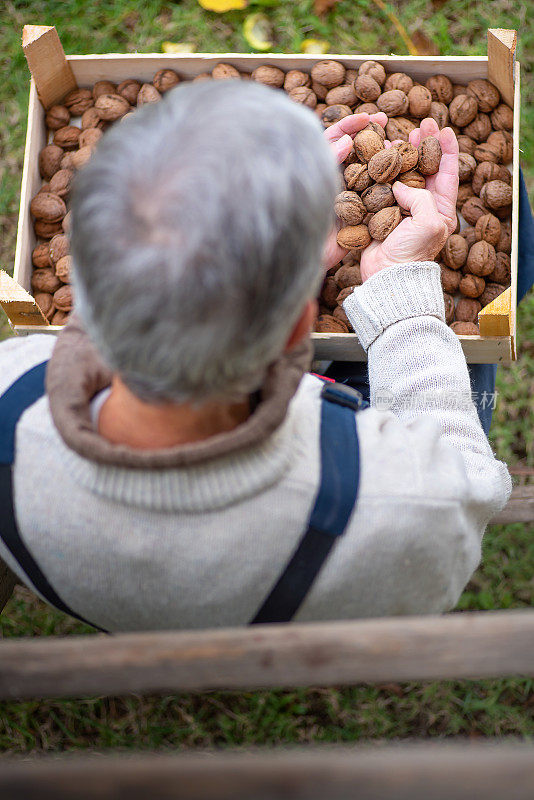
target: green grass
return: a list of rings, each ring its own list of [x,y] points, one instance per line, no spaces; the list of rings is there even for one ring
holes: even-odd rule
[[[138,697],[0,704],[0,754],[82,749],[187,747],[399,739],[419,737],[534,735],[534,682],[513,677],[501,680],[418,683],[307,690],[188,694],[160,698]],[[198,51],[250,51],[240,31],[246,11],[219,16],[205,12],[192,0],[181,2],[114,0],[92,3],[81,0],[66,0],[61,4],[47,0],[5,2],[0,11],[0,61],[3,78],[0,89],[0,265],[10,269],[13,263],[29,77],[19,41],[23,23],[56,24],[67,53],[159,51],[164,40],[193,42]],[[469,0],[409,0],[390,4],[410,35],[419,30],[432,40],[443,54],[485,54],[487,27],[516,27],[520,33],[519,57],[523,65],[523,111],[521,144],[524,168],[531,191],[534,187],[534,84],[532,77],[534,30],[527,23],[527,4],[513,0],[474,3]],[[250,5],[264,11],[274,23],[277,52],[297,52],[304,37],[327,38],[334,53],[407,53],[403,42],[371,0],[343,0],[322,20],[313,15],[311,0],[261,0]],[[485,537],[482,564],[466,588],[459,605],[460,610],[528,607],[534,603],[534,531],[527,525],[492,526]],[[520,353],[517,363],[498,372],[498,400],[490,439],[499,457],[511,464],[534,465],[534,300],[532,296],[520,307],[518,321]],[[84,626],[49,608],[19,588],[0,619],[0,632],[4,637],[83,633],[90,632]],[[5,322],[0,321],[0,338],[8,332]]]

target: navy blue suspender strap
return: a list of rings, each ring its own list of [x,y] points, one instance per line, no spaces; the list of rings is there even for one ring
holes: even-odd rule
[[[297,613],[339,537],[344,534],[357,499],[359,479],[359,451],[355,412],[368,405],[356,390],[337,384],[326,384],[322,391],[320,447],[321,451],[321,475],[319,488],[306,530],[283,572],[250,624],[289,622]]]
[[[12,467],[15,455],[15,435],[17,423],[24,412],[45,394],[45,375],[47,362],[42,362],[23,374],[0,398],[0,537],[4,544],[35,588],[49,604],[87,624],[102,630],[73,611],[59,596],[49,582],[25,545],[18,530],[15,514],[13,491],[13,478]]]

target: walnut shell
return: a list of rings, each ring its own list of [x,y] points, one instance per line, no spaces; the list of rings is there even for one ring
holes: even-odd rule
[[[458,190],[456,206],[458,211],[460,211],[464,203],[470,198],[474,196],[474,193],[472,187],[469,183],[464,183],[459,186]]]
[[[96,82],[93,86],[92,91],[92,95],[94,102],[99,97],[104,94],[115,94],[117,90],[117,85],[107,80],[102,80]]]
[[[324,60],[317,63],[312,67],[311,72],[312,81],[315,81],[330,89],[343,83],[346,71],[344,66],[339,62],[331,60]]]
[[[419,156],[418,149],[408,142],[404,142],[394,145],[401,157],[401,165],[400,172],[403,173],[415,169],[417,166]]]
[[[285,78],[285,73],[280,69],[278,67],[266,65],[261,65],[252,72],[252,79],[265,85],[280,89],[283,86]]]
[[[384,141],[379,134],[372,130],[362,130],[354,137],[354,149],[359,159],[363,162],[367,163],[377,153],[384,150]]]
[[[329,90],[326,86],[324,86],[320,83],[312,80],[311,87],[314,92],[319,100],[323,101],[325,100]]]
[[[381,150],[373,155],[368,163],[368,171],[370,178],[378,183],[388,183],[394,180],[399,173],[402,165],[402,159],[399,152],[396,148],[392,147],[388,149]]]
[[[39,163],[39,170],[42,178],[49,181],[53,175],[60,169],[60,165],[63,154],[63,150],[57,145],[52,144],[46,146],[40,151],[38,163]]]
[[[327,314],[319,315],[315,323],[315,332],[320,333],[348,333],[348,328],[341,320]]]
[[[344,179],[349,190],[358,191],[360,192],[366,189],[370,184],[371,180],[368,173],[367,166],[360,163],[355,163],[347,166],[344,171]]]
[[[358,70],[358,75],[369,75],[381,86],[383,85],[386,79],[386,73],[382,64],[373,60],[367,60],[361,64]]]
[[[453,87],[452,83],[448,77],[444,75],[436,75],[427,79],[425,85],[430,91],[432,96],[432,100],[448,105],[453,100]]]
[[[53,304],[53,299],[51,293],[41,292],[35,292],[34,297],[36,303],[47,320],[51,319],[56,309]]]
[[[411,88],[407,94],[409,103],[409,111],[412,116],[422,120],[424,118],[429,114],[432,100],[432,96],[429,89],[420,85],[418,85]]]
[[[488,162],[499,163],[500,159],[500,153],[498,148],[486,142],[478,144],[474,151],[474,157],[479,162]]]
[[[69,316],[69,312],[57,311],[57,309],[50,321],[51,325],[57,326],[61,326],[65,325],[67,321]]]
[[[103,129],[106,123],[104,121],[101,117],[97,109],[93,106],[84,113],[81,118],[81,124],[82,132],[89,129]]]
[[[55,266],[60,259],[69,254],[70,250],[69,238],[63,232],[54,236],[49,243],[49,256],[51,264]]]
[[[380,95],[376,101],[376,103],[380,111],[384,112],[389,117],[405,115],[409,109],[409,103],[407,95],[403,91],[397,90],[389,90]]]
[[[440,130],[449,125],[449,112],[448,107],[444,104],[438,101],[432,101],[429,114],[428,116],[434,119],[438,126]]]
[[[416,127],[414,123],[403,117],[397,117],[395,118],[389,119],[386,125],[386,133],[389,141],[393,141],[400,140],[408,143],[409,135]]]
[[[459,169],[459,182],[464,183],[471,180],[477,165],[477,163],[474,157],[466,153],[459,153],[458,167]]]
[[[354,89],[356,96],[365,102],[374,102],[381,96],[381,86],[369,75],[361,75],[354,81]]]
[[[138,95],[141,88],[141,83],[134,79],[127,79],[118,85],[116,93],[118,94],[128,101],[129,104],[133,106],[137,104]]]
[[[460,279],[459,288],[460,292],[467,297],[472,298],[478,298],[484,290],[485,286],[485,282],[483,278],[472,274],[466,274]]]
[[[180,78],[174,70],[164,68],[156,72],[152,82],[154,86],[160,93],[164,93],[175,87],[180,82]]]
[[[379,124],[371,120],[362,131],[374,131],[385,141],[386,137],[386,133],[383,127]]]
[[[398,180],[402,183],[413,188],[425,188],[426,184],[425,177],[421,173],[416,170],[411,170],[404,173],[402,173],[398,176]]]
[[[480,111],[486,113],[491,112],[500,102],[500,94],[497,88],[487,80],[483,79],[476,79],[469,82],[466,89],[467,94],[471,95],[476,99]]]
[[[480,198],[474,196],[467,199],[461,208],[461,213],[467,223],[474,226],[480,216],[488,213],[488,209]]]
[[[342,265],[335,273],[334,278],[339,288],[344,289],[348,287],[353,287],[356,285],[361,285],[362,281],[360,269],[359,265],[353,264],[355,265]]]
[[[55,131],[53,141],[54,144],[66,150],[75,150],[78,146],[78,142],[81,131],[79,127],[69,125]]]
[[[339,86],[329,90],[326,96],[325,101],[327,105],[340,105],[353,106],[357,101],[356,91],[352,85],[343,84]]]
[[[61,169],[52,176],[50,181],[49,192],[62,198],[67,197],[70,193],[72,181],[74,174],[73,170],[67,169]]]
[[[74,170],[73,156],[73,152],[65,152],[61,160],[60,165],[61,170],[65,169]]]
[[[293,89],[302,86],[310,87],[311,83],[310,75],[298,69],[290,69],[285,75],[283,86],[286,92],[290,92]]]
[[[70,112],[72,116],[80,116],[90,107],[94,104],[92,93],[92,91],[88,89],[77,89],[68,93],[64,99],[63,103]]]
[[[479,299],[482,307],[486,306],[505,291],[507,287],[504,286],[497,283],[486,283],[486,286],[482,294]]]
[[[118,94],[101,94],[95,102],[95,106],[102,120],[109,122],[113,122],[126,114],[130,109],[130,105],[125,98]]]
[[[51,266],[51,262],[48,242],[41,242],[33,249],[32,254],[32,264],[37,268],[45,268]]]
[[[337,306],[332,313],[333,317],[337,320],[343,323],[346,327],[348,332],[353,332],[352,326],[342,306]]]
[[[473,156],[476,144],[475,140],[464,134],[457,135],[457,139],[460,153],[465,153]]]
[[[441,282],[444,292],[454,295],[458,288],[461,278],[461,273],[441,264]]]
[[[350,191],[344,191],[337,195],[335,199],[334,209],[337,216],[348,225],[359,225],[364,219],[366,212],[366,207],[356,192]]]
[[[442,251],[442,257],[445,264],[450,268],[456,270],[460,269],[466,262],[468,254],[468,246],[465,238],[458,234],[453,234],[448,237]]]
[[[506,253],[498,251],[496,255],[496,264],[493,272],[489,274],[487,278],[488,282],[496,283],[504,285],[509,285],[511,278],[511,261],[510,256]]]
[[[69,125],[70,119],[70,113],[66,106],[58,105],[54,105],[47,111],[45,119],[46,124],[49,129],[54,131]]]
[[[498,252],[502,252],[508,254],[511,252],[511,232],[509,229],[505,229],[501,224],[501,235],[498,243],[496,247]]]
[[[471,226],[468,226],[461,231],[460,234],[465,240],[467,245],[469,249],[475,242],[479,240],[477,237],[475,227]]]
[[[339,104],[332,106],[327,106],[322,115],[322,120],[325,127],[329,127],[347,116],[351,116],[352,112],[349,106]]]
[[[472,274],[480,277],[484,277],[492,273],[496,265],[496,252],[494,247],[485,240],[481,240],[474,243],[469,250],[466,263],[466,270]]]
[[[483,215],[476,221],[475,228],[475,233],[477,241],[483,240],[495,247],[499,241],[501,233],[501,224],[497,217],[489,213]]]
[[[74,169],[81,169],[89,160],[94,150],[94,147],[87,145],[78,150],[72,154],[72,161]]]
[[[506,164],[512,161],[513,157],[513,136],[507,131],[493,131],[488,138],[487,143],[497,149],[499,156],[499,163]]]
[[[506,130],[511,131],[513,128],[513,110],[507,105],[501,102],[491,113],[490,117],[492,126],[496,130]]]
[[[311,88],[305,87],[297,87],[289,92],[288,95],[293,101],[313,109],[317,104],[317,98]]]
[[[141,87],[138,93],[137,98],[137,106],[140,107],[146,104],[157,102],[161,99],[161,95],[157,89],[153,85],[148,83],[144,83]]]
[[[37,292],[54,293],[62,285],[52,268],[34,269],[31,278],[31,287],[34,293]]]
[[[340,229],[337,235],[337,243],[342,247],[351,250],[361,250],[368,246],[372,240],[367,226],[361,224],[354,226],[348,226]]]
[[[512,202],[513,193],[510,185],[501,180],[493,180],[483,185],[480,194],[480,198],[483,203],[491,209],[500,209],[509,206]]]
[[[79,138],[79,145],[81,149],[86,146],[95,147],[98,142],[102,138],[103,134],[102,130],[98,128],[89,128],[82,131]]]
[[[383,241],[400,223],[402,219],[401,209],[397,206],[385,208],[375,213],[369,222],[369,233],[372,238],[379,241]]]
[[[478,326],[476,324],[468,322],[456,321],[450,325],[451,329],[458,335],[479,335],[480,333]]]
[[[324,306],[330,309],[334,308],[336,304],[336,299],[339,292],[339,288],[334,277],[328,275],[324,280],[320,296],[320,300]]]
[[[443,294],[444,299],[445,313],[445,320],[446,324],[450,324],[453,321],[455,313],[455,307],[454,300],[453,296],[445,292]]]
[[[354,109],[354,113],[364,113],[373,114],[378,113],[378,108],[375,103],[362,103],[357,105]]]
[[[480,301],[476,299],[467,297],[461,297],[458,301],[455,312],[456,320],[463,322],[477,323],[478,319],[478,314],[482,307],[482,305]]]
[[[437,173],[440,165],[442,153],[441,146],[438,139],[432,135],[423,139],[420,144],[418,150],[419,153],[418,166],[419,171],[425,176],[429,176]]]
[[[365,209],[373,214],[387,207],[390,207],[396,204],[396,200],[392,191],[391,185],[387,183],[376,184],[366,189],[362,194],[361,199]]]
[[[413,87],[413,79],[405,73],[401,72],[395,72],[397,73],[392,73],[387,76],[384,86],[384,91],[395,90],[403,91],[407,96]]]
[[[464,127],[474,120],[478,112],[478,103],[474,96],[463,94],[455,97],[451,102],[449,108],[449,113],[452,123],[460,127]]]
[[[59,259],[55,264],[55,268],[56,276],[64,283],[69,283],[71,278],[71,271],[72,257],[67,254]]]
[[[63,285],[55,291],[53,296],[53,300],[55,308],[60,311],[67,312],[72,310],[73,302],[73,293],[71,285]]]
[[[55,194],[44,192],[39,192],[32,200],[30,206],[30,213],[37,219],[43,220],[47,222],[58,222],[63,219],[66,213],[66,207],[62,198]]]
[[[34,230],[36,237],[43,239],[51,239],[53,236],[62,231],[63,222],[51,222],[41,219],[36,219],[34,223]]]
[[[489,181],[500,180],[511,184],[512,177],[509,171],[504,167],[495,163],[489,162],[483,162],[478,164],[473,175],[472,186],[474,193],[479,195],[483,185]]]
[[[489,116],[483,113],[478,113],[473,121],[463,128],[463,133],[479,143],[485,141],[491,132],[491,124]]]
[[[352,296],[355,286],[350,286],[341,290],[337,297],[337,302],[341,307],[343,303],[351,294]]]

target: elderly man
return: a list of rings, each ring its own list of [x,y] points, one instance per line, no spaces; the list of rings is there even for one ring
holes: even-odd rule
[[[423,191],[394,183],[395,199],[411,213],[383,243],[373,243],[361,256],[362,285],[346,300],[344,308],[368,356],[371,403],[367,409],[357,393],[309,374],[309,338],[324,270],[344,257],[331,232],[333,200],[339,188],[336,164],[347,156],[353,135],[370,121],[366,113],[347,118],[324,135],[315,116],[277,92],[255,84],[230,82],[185,84],[110,131],[79,178],[73,203],[72,241],[77,316],[60,336],[9,340],[0,346],[0,416],[3,420],[1,557],[15,574],[50,603],[106,631],[221,626],[296,619],[300,621],[437,612],[453,607],[478,562],[484,528],[510,495],[510,479],[505,465],[495,460],[472,401],[467,367],[457,336],[446,326],[439,268],[433,260],[456,225],[457,145],[453,132],[425,119],[411,137],[439,136],[443,154],[440,169]]]

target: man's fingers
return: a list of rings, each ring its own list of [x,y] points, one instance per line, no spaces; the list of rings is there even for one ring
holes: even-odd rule
[[[439,132],[439,139],[442,151],[442,156],[438,173],[427,178],[426,184],[427,188],[434,196],[438,210],[445,217],[450,233],[454,231],[457,223],[456,214],[456,204],[458,188],[458,143],[452,128],[446,128]]]
[[[327,141],[333,142],[346,134],[353,136],[359,131],[366,127],[370,118],[367,112],[346,116],[338,122],[326,129],[324,134]]]
[[[397,180],[392,187],[393,192],[398,203],[403,208],[410,211],[412,217],[433,215],[438,213],[435,201],[431,193],[427,190],[410,187]]]
[[[388,119],[387,115],[383,112],[377,112],[369,116],[370,121],[378,123],[381,127],[385,128],[387,123]]]
[[[338,163],[342,163],[352,150],[352,138],[347,134],[346,134],[336,141],[330,142],[330,145],[333,149]]]
[[[429,136],[433,136],[438,137],[439,133],[439,126],[433,118],[426,118],[421,121],[420,127],[420,131],[421,139],[425,138]]]

